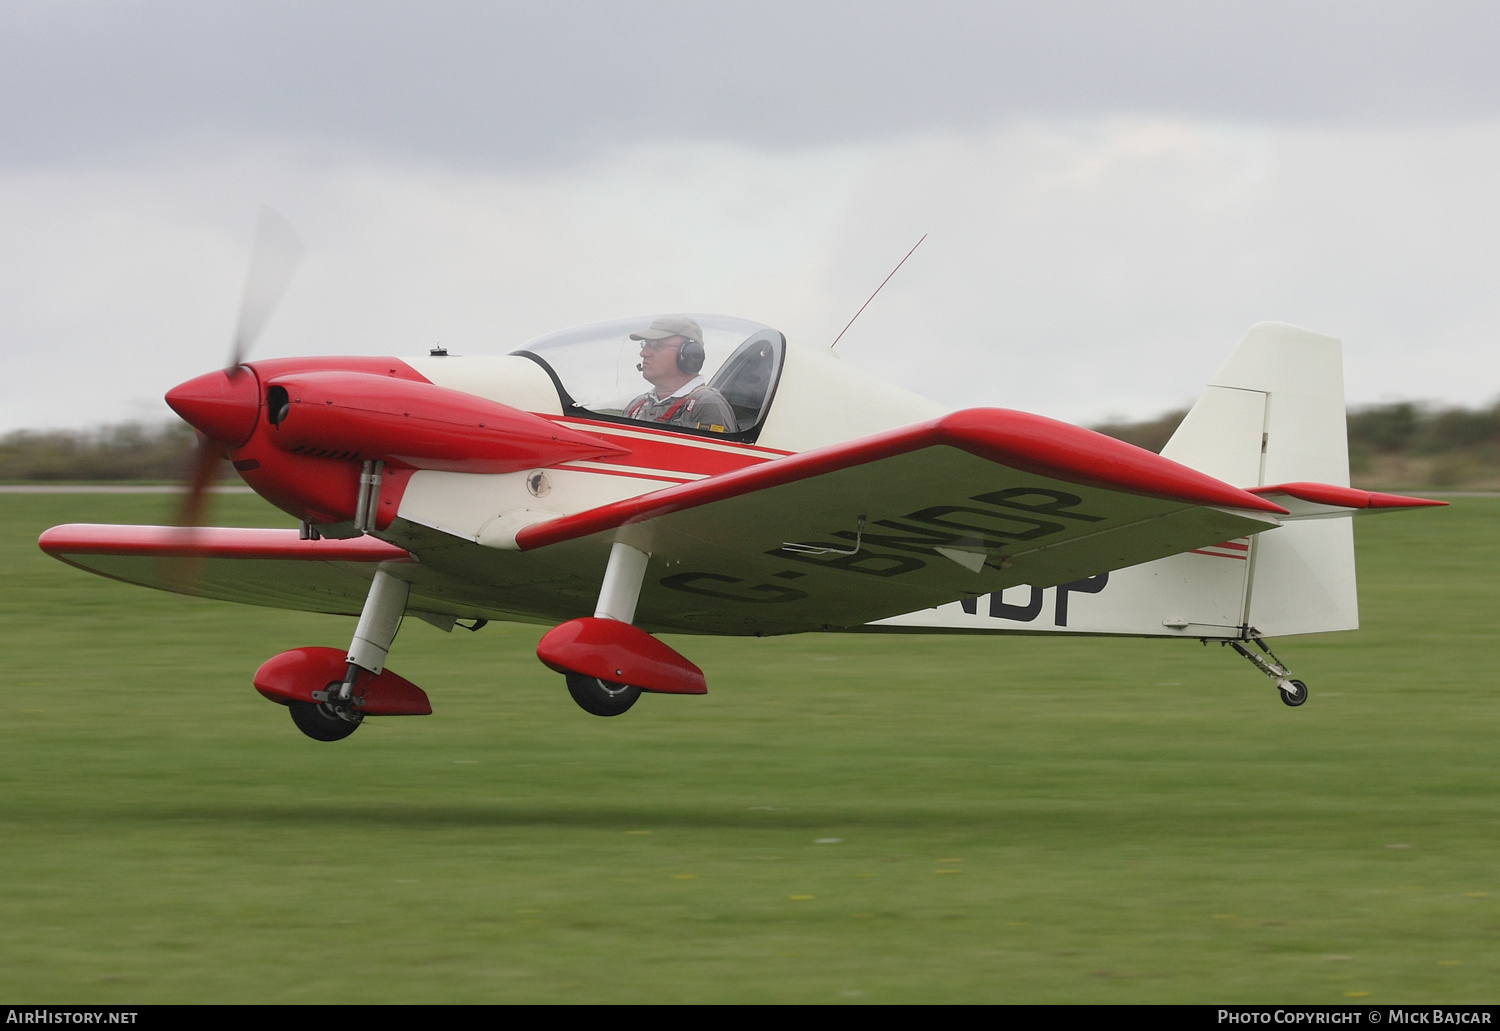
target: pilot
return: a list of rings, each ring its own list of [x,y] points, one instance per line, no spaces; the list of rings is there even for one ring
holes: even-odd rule
[[[737,425],[733,411],[721,393],[708,385],[700,373],[705,359],[701,328],[694,319],[680,316],[664,316],[654,320],[648,329],[630,335],[630,339],[641,342],[639,370],[654,389],[634,399],[623,412],[629,418],[721,433],[736,432]]]

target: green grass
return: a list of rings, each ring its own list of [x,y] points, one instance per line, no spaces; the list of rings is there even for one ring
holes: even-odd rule
[[[30,1002],[758,1001],[1495,1002],[1500,981],[1500,695],[1496,683],[1500,500],[1460,499],[1449,509],[1360,520],[1362,632],[1282,641],[1276,650],[1312,688],[1309,704],[1294,711],[1237,655],[1184,642],[835,636],[757,640],[673,639],[710,677],[707,698],[646,697],[624,718],[586,716],[532,653],[540,628],[502,625],[447,635],[412,620],[398,638],[391,666],[430,692],[434,716],[372,721],[344,743],[311,743],[249,686],[256,665],[285,647],[346,644],[353,622],[179,598],[90,577],[41,555],[34,537],[56,521],[159,521],[168,499],[148,496],[6,496],[0,498],[4,679],[0,692],[0,998]],[[286,524],[256,498],[220,498],[223,523]]]

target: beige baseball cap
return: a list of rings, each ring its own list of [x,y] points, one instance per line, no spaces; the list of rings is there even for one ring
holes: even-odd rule
[[[674,336],[681,336],[702,343],[703,339],[700,326],[693,318],[682,316],[663,316],[655,319],[647,330],[629,335],[631,340],[652,341],[661,340]]]

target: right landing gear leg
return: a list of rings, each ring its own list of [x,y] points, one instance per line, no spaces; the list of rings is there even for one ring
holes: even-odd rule
[[[364,713],[357,708],[364,701],[355,692],[363,674],[380,674],[404,613],[411,585],[379,569],[375,574],[346,657],[347,665],[343,680],[330,683],[322,690],[312,692],[314,703],[288,702],[291,716],[298,729],[315,740],[334,741],[350,736],[364,719]]]

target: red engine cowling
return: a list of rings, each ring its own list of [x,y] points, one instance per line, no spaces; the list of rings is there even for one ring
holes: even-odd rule
[[[408,365],[395,358],[335,356],[265,360],[201,376],[180,385],[166,395],[170,406],[227,452],[240,476],[263,497],[294,516],[320,525],[351,521],[357,513],[362,461],[380,460],[386,463],[373,513],[375,530],[390,526],[410,476],[419,469],[482,473],[517,472],[579,459],[603,458],[626,453],[610,443],[505,405],[432,384]]]
[[[473,473],[505,473],[555,465],[565,461],[616,456],[626,452],[598,438],[564,428],[548,420],[493,401],[429,383],[349,371],[317,371],[277,375],[264,385],[269,438],[280,448],[291,453],[348,460],[380,460],[414,468]]]

